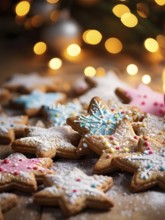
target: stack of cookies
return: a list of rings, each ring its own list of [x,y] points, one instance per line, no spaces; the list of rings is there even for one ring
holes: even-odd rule
[[[56,76],[40,75],[36,73],[31,73],[27,75],[15,75],[1,86],[0,93],[1,112],[0,115],[0,144],[6,146],[0,146],[0,219],[3,219],[3,213],[19,203],[19,197],[17,191],[21,191],[32,194],[34,204],[45,206],[59,206],[64,215],[69,216],[77,214],[85,208],[108,210],[115,205],[108,193],[113,184],[113,179],[110,175],[124,171],[124,175],[131,173],[132,177],[129,190],[132,192],[139,192],[150,189],[157,185],[159,190],[165,190],[165,106],[163,94],[153,91],[147,86],[141,84],[135,89],[119,79],[115,73],[109,72],[106,76],[82,79],[78,85],[73,86]],[[87,162],[92,161],[91,169],[93,173],[87,173],[82,164],[78,166],[83,160]],[[8,192],[12,190],[17,190],[15,194]]]

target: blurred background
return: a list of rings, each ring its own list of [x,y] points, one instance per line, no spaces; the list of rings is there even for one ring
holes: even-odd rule
[[[24,1],[8,0],[0,0],[0,64],[1,70],[0,75],[1,82],[14,73],[28,73],[34,71],[50,74],[56,74],[60,76],[64,76],[73,81],[85,75],[92,77],[96,75],[100,76],[104,76],[106,71],[112,69],[116,70],[122,79],[135,86],[142,82],[161,92],[165,91],[165,0],[145,0],[141,1],[121,0],[28,0]]]

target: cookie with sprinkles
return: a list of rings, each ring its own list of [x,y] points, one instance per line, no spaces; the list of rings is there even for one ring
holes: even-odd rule
[[[13,99],[12,101],[12,105],[17,107],[21,107],[23,108],[25,113],[29,116],[33,116],[39,113],[40,113],[41,107],[44,105],[48,106],[51,105],[64,101],[66,97],[66,95],[62,93],[44,93],[40,91],[36,90],[31,93],[27,95],[22,95],[18,97]]]
[[[80,138],[79,134],[71,129],[69,126],[65,126],[61,127],[52,127],[48,128],[30,127],[25,129],[25,137],[15,140],[12,145],[12,149],[17,152],[26,153],[36,154],[37,157],[48,157],[53,158],[51,157],[57,156],[67,158],[77,158],[76,151],[76,146],[78,145]]]
[[[83,144],[87,136],[94,135],[111,135],[115,130],[117,126],[125,116],[125,112],[119,111],[120,112],[114,111],[112,112],[108,107],[103,100],[98,97],[94,97],[91,101],[89,107],[88,112],[87,114],[83,114],[73,117],[68,118],[67,120],[67,124],[69,124],[72,128],[80,133],[83,137],[78,148],[77,152],[81,154],[85,154],[86,152],[86,145],[87,144]],[[84,149],[82,146],[84,145]]]
[[[23,191],[30,192],[35,191],[37,188],[37,184],[36,180],[41,181],[42,181],[44,175],[53,173],[55,172],[50,170],[47,168],[51,166],[53,161],[49,158],[34,158],[30,159],[26,158],[23,154],[17,153],[13,153],[6,158],[2,160],[0,160],[0,192],[7,191],[5,190],[15,189]]]
[[[66,125],[66,120],[69,116],[70,117],[80,114],[83,110],[82,106],[79,102],[78,99],[76,102],[76,100],[72,102],[70,102],[64,105],[60,104],[52,105],[44,105],[42,108],[42,113],[44,116],[46,120],[48,125],[51,126],[62,126]]]
[[[28,117],[26,116],[10,116],[10,117],[3,114],[1,114],[0,117],[0,140],[1,144],[9,144],[15,140],[15,137],[19,137],[23,135],[24,130],[25,126],[28,122]]]
[[[37,73],[33,72],[32,73],[24,74],[16,74],[9,79],[8,81],[3,84],[3,87],[9,90],[10,91],[12,91],[24,93],[29,93],[33,91],[34,90],[39,90],[45,92],[50,92],[55,91],[62,92],[66,92],[70,91],[70,84],[69,84],[63,80],[56,76],[41,75]]]
[[[109,71],[108,73],[102,76],[88,77],[85,78],[85,79],[90,86],[92,88],[86,92],[86,93],[79,97],[80,102],[87,105],[94,96],[98,96],[106,102],[107,101],[112,98],[117,101],[120,101],[116,94],[114,92],[117,87],[129,88],[129,85],[121,80],[115,73],[114,71]]]
[[[1,193],[0,196],[0,220],[4,220],[3,212],[4,213],[8,211],[17,205],[18,201],[18,197],[14,194],[10,193]]]
[[[146,114],[146,116],[143,120],[142,122],[135,122],[133,123],[133,127],[135,131],[138,135],[142,135],[147,136],[159,142],[164,146],[165,146],[165,116],[163,117],[161,117],[149,114]]]
[[[109,173],[117,169],[117,168],[118,167],[114,166],[114,162],[115,158],[121,158],[130,153],[130,154],[136,152],[143,153],[147,155],[153,154],[156,151],[160,149],[161,149],[162,145],[158,142],[157,142],[150,138],[145,136],[132,136],[136,141],[133,145],[133,143],[131,140],[131,138],[130,131],[125,130],[126,132],[124,136],[126,140],[127,133],[129,137],[130,135],[130,139],[123,141],[123,147],[125,146],[126,149],[122,148],[117,150],[113,149],[107,149],[103,151],[99,159],[95,165],[94,168],[94,173],[101,174]]]
[[[60,207],[64,214],[68,216],[75,215],[86,207],[91,208],[106,210],[110,209],[113,205],[113,203],[104,192],[112,187],[113,181],[111,177],[98,175],[89,176],[77,168],[75,168],[67,174],[61,172],[60,174],[52,175],[45,175],[45,181],[46,188],[34,194],[34,202],[35,202],[41,205],[60,206]]]
[[[131,189],[133,192],[137,192],[145,190],[157,185],[158,186],[162,189],[165,190],[165,150],[164,148],[160,148],[160,149],[156,151],[152,154],[140,153],[129,154],[122,157],[114,158],[113,161],[114,166],[115,166],[120,169],[123,170],[130,172],[134,174],[132,180],[131,185]]]
[[[124,102],[124,103],[128,103],[131,105],[139,107],[143,112],[149,113],[154,115],[161,116],[165,115],[165,109],[164,96],[163,92],[162,94],[152,90],[152,89],[147,86],[143,84],[141,84],[136,88],[138,89],[130,88],[118,88],[116,89],[116,93],[120,99],[121,98]]]

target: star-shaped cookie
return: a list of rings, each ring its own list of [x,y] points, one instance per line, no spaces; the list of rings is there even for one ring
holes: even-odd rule
[[[12,100],[12,104],[19,107],[23,107],[26,114],[30,116],[33,116],[39,113],[43,105],[52,105],[59,102],[63,102],[64,101],[66,97],[65,94],[61,93],[44,93],[40,91],[36,90],[31,93],[27,95],[22,95]]]
[[[143,84],[141,84],[136,88],[138,89],[130,88],[118,88],[116,89],[116,93],[125,103],[129,103],[131,105],[139,107],[143,112],[149,113],[154,115],[161,116],[165,115],[165,110],[164,95],[153,90],[147,86]]]
[[[44,205],[60,206],[65,215],[69,216],[75,214],[79,212],[86,207],[107,210],[113,206],[113,202],[108,198],[104,192],[111,188],[113,182],[111,177],[98,175],[90,176],[87,175],[80,170],[75,168],[67,174],[62,173],[55,175],[45,175],[45,183],[47,187],[41,191],[37,192],[34,196],[34,201],[39,204]]]
[[[113,162],[115,158],[121,158],[130,153],[129,155],[133,154],[135,152],[139,152],[143,153],[147,155],[153,154],[154,152],[158,150],[162,147],[160,143],[155,141],[154,140],[150,138],[145,136],[140,136],[142,137],[135,136],[135,141],[137,137],[138,144],[136,141],[136,143],[131,149],[131,145],[129,145],[128,146],[127,150],[114,150],[112,153],[112,150],[107,148],[107,149],[103,151],[99,159],[95,165],[94,169],[94,173],[101,174],[109,173],[117,169]],[[127,146],[127,143],[124,142],[125,146]],[[130,143],[131,144],[131,141]]]
[[[51,166],[53,161],[49,158],[34,158],[30,159],[26,158],[23,154],[18,153],[14,153],[2,160],[0,160],[0,192],[5,191],[3,190],[15,189],[29,192],[33,191],[37,189],[37,184],[36,179],[41,181],[44,175],[54,173],[54,171],[48,170],[50,169],[46,168]]]
[[[76,146],[78,145],[80,138],[79,134],[71,129],[68,125],[63,127],[52,127],[48,128],[30,127],[25,129],[25,137],[15,140],[13,144],[12,143],[12,148],[14,151],[27,153],[31,153],[36,154],[37,157],[48,157],[52,158],[56,155],[62,157],[69,158],[73,158],[77,157],[76,154]]]
[[[34,90],[39,90],[45,92],[58,91],[62,92],[66,92],[70,90],[70,86],[68,83],[56,76],[46,76],[38,74],[38,73],[33,72],[25,75],[21,74],[15,74],[10,80],[5,83],[4,83],[3,87],[8,89],[11,91],[15,91],[23,93],[29,93],[33,91]]]
[[[139,135],[144,135],[150,137],[155,140],[159,142],[164,146],[165,146],[165,116],[163,117],[161,117],[149,114],[146,114],[146,116],[143,120],[142,122],[134,122],[133,125],[135,132]]]
[[[15,206],[17,205],[18,199],[16,195],[11,193],[1,193],[0,196],[0,220],[4,220],[3,214],[1,214],[9,210]]]
[[[133,192],[137,192],[145,190],[157,185],[164,190],[165,190],[165,150],[164,148],[160,148],[160,149],[156,151],[152,154],[138,153],[130,154],[126,155],[123,157],[114,158],[113,161],[114,166],[121,169],[129,172],[134,173],[131,184],[131,189]]]
[[[28,123],[28,117],[26,116],[10,116],[10,117],[3,114],[1,114],[0,117],[0,140],[1,144],[9,144],[14,141],[16,135],[16,137],[22,136],[25,125]]]
[[[116,100],[116,101],[120,101],[119,100],[114,91],[118,87],[129,88],[129,85],[118,78],[118,77],[113,71],[109,71],[106,75],[102,77],[98,76],[92,77],[86,77],[86,80],[88,84],[92,87],[91,89],[81,96],[79,98],[80,102],[86,104],[88,104],[93,97],[95,96],[99,96],[101,98],[106,102],[108,100],[112,98]]]
[[[48,121],[48,125],[51,126],[62,126],[66,125],[66,119],[69,117],[74,116],[79,114],[83,111],[82,106],[78,101],[72,101],[74,102],[70,102],[64,105],[60,104],[58,104],[50,106],[45,106],[45,104],[42,108],[42,113],[45,117],[46,121]]]

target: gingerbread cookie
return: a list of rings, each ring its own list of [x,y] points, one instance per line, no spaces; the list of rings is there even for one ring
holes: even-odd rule
[[[33,91],[34,90],[39,90],[45,92],[50,92],[54,91],[67,92],[70,90],[70,86],[68,83],[56,76],[46,76],[35,73],[30,73],[25,75],[21,74],[15,74],[10,80],[5,83],[4,83],[3,87],[9,89],[10,91],[14,91],[24,93],[29,93]]]
[[[87,82],[92,88],[83,95],[79,97],[80,102],[86,104],[88,104],[90,101],[94,96],[98,96],[104,100],[105,101],[106,101],[112,98],[118,101],[119,101],[118,97],[114,94],[116,93],[114,92],[117,87],[129,88],[129,85],[124,82],[118,78],[118,76],[112,71],[111,71],[106,74],[106,75],[102,77],[98,76],[94,77],[86,77],[86,80]]]
[[[23,135],[25,125],[28,123],[28,117],[26,116],[12,116],[10,117],[3,114],[1,114],[0,117],[0,140],[1,144],[9,144],[14,141],[15,137],[19,137]]]
[[[63,102],[64,101],[66,97],[65,94],[61,93],[44,93],[40,91],[36,90],[34,91],[28,95],[22,95],[12,100],[12,104],[18,107],[23,107],[25,113],[30,116],[33,116],[39,113],[43,105],[52,105],[59,102]]]
[[[6,212],[12,208],[17,205],[18,201],[18,199],[16,195],[11,193],[1,193],[0,196],[0,220],[4,220],[3,214],[2,213]]]
[[[164,146],[165,146],[165,116],[163,117],[155,116],[150,114],[146,114],[146,116],[143,120],[142,122],[133,123],[133,125],[134,129],[138,135],[144,135],[150,137],[155,140],[159,142]]]
[[[71,129],[68,125],[63,127],[53,127],[46,129],[48,128],[30,127],[25,129],[25,133],[26,137],[15,140],[13,144],[12,143],[12,148],[14,151],[28,153],[35,153],[37,157],[48,157],[52,158],[56,155],[61,157],[70,158],[76,158],[76,146],[78,145],[80,138],[79,134]]]
[[[83,110],[81,104],[77,101],[72,101],[74,102],[70,102],[65,105],[58,104],[50,106],[45,106],[45,104],[42,108],[42,112],[45,117],[46,121],[49,123],[46,123],[50,126],[61,126],[66,125],[66,119],[69,117],[74,116],[80,114]]]
[[[148,137],[144,136],[140,137],[134,136],[135,141],[137,138],[138,144],[136,141],[136,146],[135,146],[131,148],[131,146],[132,145],[127,145],[127,142],[124,142],[125,146],[127,146],[127,149],[123,150],[112,150],[107,148],[107,149],[103,151],[99,159],[95,165],[94,169],[94,173],[101,174],[109,173],[112,171],[117,169],[116,166],[114,166],[113,160],[116,158],[120,158],[124,157],[129,151],[130,155],[134,152],[140,152],[149,155],[154,153],[154,151],[156,151],[160,149],[162,147],[160,143],[155,141],[152,139]],[[125,136],[127,136],[126,134]],[[131,144],[131,142],[129,143]]]
[[[44,175],[47,174],[54,173],[54,171],[48,170],[50,169],[46,168],[51,166],[53,161],[49,158],[36,158],[30,159],[26,158],[23,154],[18,153],[14,153],[2,160],[0,160],[0,192],[5,191],[3,190],[15,189],[29,192],[33,191],[37,189],[37,184],[36,179],[40,181],[41,181]]]
[[[142,111],[148,113],[153,114],[158,116],[162,116],[165,115],[165,111],[164,96],[163,94],[153,91],[152,89],[147,86],[143,84],[141,84],[136,88],[138,89],[130,88],[118,88],[116,89],[116,93],[125,103],[129,103],[131,105],[139,107]]]
[[[145,190],[157,185],[162,189],[165,190],[165,150],[164,148],[160,148],[160,149],[154,152],[153,154],[137,153],[125,155],[125,156],[120,158],[120,157],[113,159],[114,166],[121,169],[129,172],[134,173],[131,184],[131,189],[133,192],[137,192]]]
[[[9,91],[6,89],[0,88],[0,103],[4,103],[11,99],[11,95]]]
[[[39,204],[43,205],[60,206],[60,207],[64,214],[68,216],[76,214],[86,207],[107,210],[113,206],[113,202],[108,198],[104,192],[111,188],[113,183],[112,178],[107,176],[99,176],[95,175],[93,176],[89,176],[84,173],[80,170],[76,168],[66,174],[61,172],[60,174],[52,175],[46,175],[44,181],[47,187],[41,191],[37,192],[34,196],[34,201]]]

